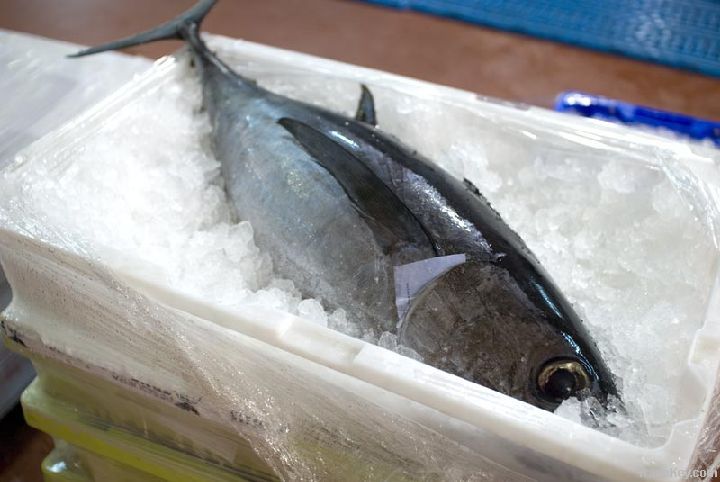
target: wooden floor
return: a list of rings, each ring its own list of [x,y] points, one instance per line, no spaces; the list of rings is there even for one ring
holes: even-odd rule
[[[207,31],[264,43],[420,78],[522,103],[550,106],[558,93],[571,88],[708,118],[720,119],[720,81],[700,75],[618,57],[418,14],[396,11],[352,1],[328,0],[223,0],[203,25]],[[143,30],[165,21],[192,4],[193,0],[3,0],[0,4],[0,28],[22,31],[83,44],[97,44]],[[51,446],[51,440],[23,425],[19,410],[15,410],[0,425],[0,481],[39,481],[39,462]],[[179,47],[177,43],[164,42],[131,49],[136,53],[156,58]]]
[[[208,31],[296,50],[429,80],[513,101],[549,106],[560,91],[575,89],[709,118],[720,119],[720,85],[718,80],[696,74],[508,33],[479,28],[475,26],[415,13],[403,12],[353,1],[311,0],[222,0],[206,20],[204,28]],[[0,28],[24,31],[84,44],[97,44],[146,29],[171,18],[184,8],[192,4],[194,0],[3,0],[0,4]],[[134,48],[134,52],[155,57],[178,48],[178,43],[165,42]]]
[[[29,427],[24,422],[20,405],[18,405],[0,421],[0,482],[41,482],[40,464],[43,459],[52,448],[52,441],[50,437],[43,433]]]

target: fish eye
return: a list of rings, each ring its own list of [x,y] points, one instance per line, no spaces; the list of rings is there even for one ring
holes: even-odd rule
[[[561,402],[565,400],[578,392],[590,386],[590,377],[582,364],[578,361],[574,359],[563,358],[546,361],[538,373],[537,380],[537,387],[540,394],[547,399],[556,402]]]

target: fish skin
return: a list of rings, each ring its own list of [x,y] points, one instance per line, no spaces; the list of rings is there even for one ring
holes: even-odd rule
[[[591,382],[588,392],[603,402],[616,393],[613,377],[578,316],[519,236],[508,226],[474,186],[456,178],[372,125],[272,93],[233,71],[205,46],[198,33],[198,23],[185,20],[174,35],[184,38],[190,46],[202,84],[204,105],[212,125],[212,148],[221,165],[226,191],[239,217],[252,223],[257,244],[271,256],[277,273],[293,281],[305,296],[319,298],[328,309],[344,308],[349,319],[366,330],[395,332],[402,344],[415,350],[431,365],[550,411],[560,404],[541,395],[537,383],[538,371],[548,360],[571,359],[581,364]],[[424,259],[464,253],[467,261],[427,285],[412,303],[406,317],[399,321],[395,304],[393,267]],[[162,38],[169,38],[167,23]]]

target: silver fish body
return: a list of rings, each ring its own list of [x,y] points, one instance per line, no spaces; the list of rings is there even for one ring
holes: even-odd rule
[[[207,1],[156,31],[94,49],[88,53],[174,36],[188,40],[203,87],[204,106],[212,123],[213,152],[221,162],[226,191],[240,219],[251,221],[258,246],[270,253],[277,273],[293,281],[304,295],[320,299],[328,309],[344,308],[350,319],[364,329],[397,333],[400,343],[417,351],[427,363],[545,409],[555,409],[564,398],[594,396],[604,402],[617,393],[612,376],[579,318],[517,234],[504,221],[472,184],[455,178],[367,121],[371,114],[352,119],[272,93],[233,71],[208,49],[199,38],[197,25],[214,2]],[[465,261],[441,271],[411,297],[406,310],[398,310],[398,269],[414,263],[445,259],[460,254]],[[363,96],[360,111],[372,105],[371,97]]]

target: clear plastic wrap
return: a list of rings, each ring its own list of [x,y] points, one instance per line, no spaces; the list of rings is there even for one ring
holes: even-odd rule
[[[353,111],[360,81],[372,87],[381,126],[457,175],[472,180],[527,243],[576,307],[621,381],[629,415],[600,430],[580,425],[580,413],[593,407],[563,406],[559,417],[384,349],[397,347],[386,337],[365,337],[379,347],[329,328],[351,332],[338,313],[326,313],[315,300],[301,300],[292,286],[274,277],[262,253],[252,243],[252,227],[232,220],[217,182],[217,163],[208,152],[207,122],[199,111],[198,84],[184,57],[165,59],[111,97],[23,152],[3,175],[0,185],[0,254],[16,296],[6,314],[5,332],[36,352],[45,353],[234,428],[281,477],[290,480],[556,480],[678,480],[687,472],[695,443],[716,429],[702,424],[710,404],[718,361],[715,286],[717,254],[718,191],[717,154],[712,150],[590,120],[502,104],[459,91],[396,76],[242,42],[213,39],[222,59],[273,90],[345,113]],[[706,463],[710,449],[700,444],[695,459]]]
[[[77,50],[78,46],[62,42],[48,40],[29,35],[0,30],[0,88],[4,94],[4,100],[0,108],[0,168],[10,162],[16,152],[75,116],[131,79],[133,75],[149,66],[149,60],[114,53],[96,58],[81,66],[69,64],[63,57]],[[22,390],[34,375],[31,365],[28,361],[8,351],[0,344],[0,417],[16,403]],[[0,268],[0,310],[10,302],[10,290]]]
[[[151,65],[149,60],[117,53],[109,53],[89,60],[83,64],[73,64],[67,61],[66,55],[76,52],[80,46],[73,44],[0,29],[0,85],[5,95],[5,101],[0,108],[0,166],[7,164],[17,151],[69,120],[128,81],[136,74]]]

